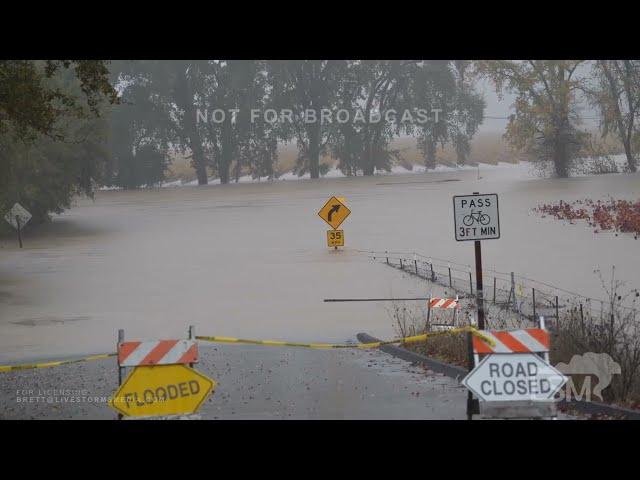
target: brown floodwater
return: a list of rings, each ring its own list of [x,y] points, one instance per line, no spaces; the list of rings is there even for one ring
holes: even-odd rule
[[[475,170],[424,174],[290,181],[220,186],[167,188],[139,191],[100,191],[93,200],[80,198],[71,209],[55,218],[51,224],[27,229],[21,251],[12,239],[2,239],[0,251],[0,362],[114,350],[119,327],[129,339],[185,337],[188,325],[196,325],[196,334],[322,342],[347,341],[363,330],[384,339],[395,334],[387,303],[322,303],[325,297],[377,297],[425,295],[425,283],[373,262],[357,250],[392,250],[419,253],[466,264],[473,263],[473,243],[454,241],[452,195],[476,192],[500,194],[501,239],[483,242],[484,265],[503,272],[511,271],[596,298],[605,296],[593,269],[600,268],[606,273],[615,264],[617,277],[632,287],[640,286],[640,241],[627,234],[595,233],[584,223],[568,224],[540,216],[531,209],[544,202],[585,198],[640,198],[640,175],[605,175],[564,179],[541,179],[528,175],[525,167],[481,168],[481,180]],[[316,214],[331,195],[344,196],[352,214],[344,223],[346,248],[336,251],[326,248],[326,225]]]

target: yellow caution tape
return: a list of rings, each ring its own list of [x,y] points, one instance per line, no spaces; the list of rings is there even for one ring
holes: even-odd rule
[[[400,343],[412,343],[424,341],[430,338],[469,332],[478,337],[492,346],[495,346],[495,342],[490,338],[482,334],[477,328],[468,326],[444,331],[432,332],[414,336],[406,337],[385,341],[355,344],[306,343],[292,342],[269,340],[258,340],[229,337],[215,336],[196,336],[195,338],[199,340],[217,343],[229,343],[246,344],[270,346],[278,346],[297,347],[315,349],[333,349],[346,348],[367,349],[378,348],[385,345]]]
[[[22,370],[53,367],[63,365],[96,360],[103,359],[116,356],[116,353],[109,353],[105,354],[98,354],[76,359],[44,362],[27,364],[9,365],[0,365],[0,372],[6,372]]]
[[[217,336],[195,336],[197,340],[219,343],[227,343],[248,344],[270,346],[276,346],[297,347],[315,349],[336,349],[345,348],[368,349],[378,348],[385,345],[400,343],[412,343],[424,341],[430,338],[449,335],[453,335],[468,332],[480,338],[491,346],[495,346],[495,342],[490,338],[484,335],[476,328],[472,326],[468,326],[445,331],[433,332],[385,341],[355,344],[306,343],[269,340],[256,340]],[[116,357],[117,353],[105,353],[69,360],[52,361],[37,363],[10,365],[0,365],[0,372],[6,372],[31,369],[46,368],[70,364]]]

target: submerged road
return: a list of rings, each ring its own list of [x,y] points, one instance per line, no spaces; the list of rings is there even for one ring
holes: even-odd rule
[[[183,338],[189,325],[195,325],[199,334],[309,342],[341,342],[363,330],[381,339],[396,335],[388,302],[323,303],[324,298],[424,297],[429,293],[424,281],[391,274],[385,266],[374,263],[358,250],[390,250],[420,253],[472,265],[474,248],[453,238],[452,195],[480,191],[500,194],[501,240],[483,242],[483,258],[486,268],[519,274],[593,296],[603,296],[601,281],[593,271],[599,267],[605,275],[616,264],[616,279],[627,282],[626,288],[637,287],[640,255],[628,255],[639,247],[633,236],[602,233],[595,235],[587,225],[569,225],[531,213],[541,202],[603,197],[614,192],[617,198],[638,198],[639,175],[606,175],[566,179],[540,179],[528,177],[521,167],[484,167],[480,181],[474,171],[334,179],[219,186],[166,188],[152,190],[97,192],[95,202],[84,198],[50,223],[25,230],[24,249],[18,249],[14,238],[0,240],[0,363],[110,351],[114,346],[118,329],[124,328],[127,339]],[[331,195],[343,195],[352,213],[344,223],[345,247],[335,251],[326,247],[327,226],[316,214]],[[396,182],[421,182],[409,185]]]
[[[114,350],[118,329],[125,328],[127,340],[185,338],[188,325],[195,325],[198,334],[308,342],[344,342],[362,330],[384,340],[397,335],[392,309],[388,302],[322,302],[326,298],[423,297],[429,293],[424,281],[391,271],[388,267],[372,262],[361,250],[415,251],[468,264],[473,262],[472,248],[453,239],[451,196],[476,191],[499,193],[502,238],[483,245],[483,260],[496,271],[512,271],[592,296],[602,295],[602,286],[593,269],[607,271],[616,264],[616,277],[633,286],[637,284],[640,256],[627,255],[638,247],[631,235],[595,234],[585,225],[568,225],[531,213],[539,203],[586,198],[600,199],[614,192],[618,198],[637,198],[640,174],[562,179],[538,179],[526,175],[520,167],[484,168],[481,179],[472,171],[417,175],[338,179],[97,193],[95,202],[84,198],[49,224],[25,230],[25,249],[18,249],[13,239],[0,240],[0,364],[73,356]],[[202,360],[198,369],[220,383],[216,392],[201,409],[201,418],[404,418],[465,418],[466,392],[454,380],[429,374],[380,352],[321,351],[228,345],[202,348]],[[116,390],[116,368],[113,359],[40,370],[0,374],[0,418],[116,418],[104,402],[68,401],[77,396],[106,397]],[[345,248],[335,251],[326,247],[326,226],[316,213],[331,195],[344,195],[352,214],[345,223]]]

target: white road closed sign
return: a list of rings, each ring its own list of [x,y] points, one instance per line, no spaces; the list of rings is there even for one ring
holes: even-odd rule
[[[500,238],[500,230],[498,204],[498,194],[474,194],[453,196],[454,211],[455,239],[459,241],[479,240],[496,239]]]
[[[535,354],[493,354],[487,356],[462,380],[462,384],[483,401],[550,401],[568,379],[564,375]]]

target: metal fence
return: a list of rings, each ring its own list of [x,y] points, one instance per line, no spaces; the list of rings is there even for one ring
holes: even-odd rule
[[[486,310],[493,313],[493,318],[505,321],[505,316],[497,313],[509,313],[511,326],[537,325],[539,316],[543,315],[551,328],[564,319],[576,320],[588,325],[607,324],[615,315],[620,316],[621,312],[635,321],[638,313],[637,308],[623,306],[614,301],[591,298],[511,272],[500,272],[489,269],[483,269],[483,294]],[[462,299],[475,300],[476,285],[474,268],[468,265],[426,256],[416,253],[384,251],[359,251],[372,259],[451,290]],[[489,320],[489,325],[493,328],[495,324]]]

